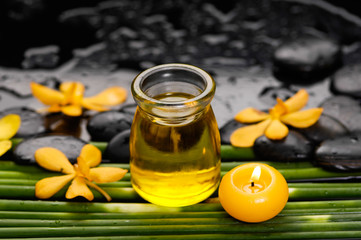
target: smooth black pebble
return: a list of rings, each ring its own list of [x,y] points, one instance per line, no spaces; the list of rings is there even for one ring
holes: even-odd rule
[[[311,36],[306,36],[285,42],[275,49],[273,57],[274,74],[280,79],[285,81],[292,82],[296,80],[307,81],[320,79],[335,70],[341,65],[341,49],[340,45],[330,39]]]
[[[332,76],[331,85],[331,89],[334,93],[339,94],[346,95],[352,97],[361,98],[361,64],[351,64],[353,65],[348,65],[344,67],[338,71]]]
[[[361,133],[356,133],[350,135],[344,136],[330,140],[326,140],[316,149],[315,158],[316,163],[321,166],[325,168],[336,170],[347,170],[345,171],[354,170],[361,170]]]
[[[87,124],[87,130],[91,136],[92,141],[104,141],[108,142],[116,135],[121,132],[127,129],[130,129],[132,122],[133,118],[130,114],[124,113],[117,111],[109,111],[105,112],[99,113],[90,118]]]
[[[305,137],[313,142],[313,143],[318,144],[323,141],[326,140],[335,138],[339,136],[345,135],[349,133],[348,129],[345,126],[335,119],[325,114],[322,114],[318,121],[313,125],[307,128],[300,128],[296,130],[301,133],[305,136]]]
[[[71,136],[67,136],[49,135],[51,136],[46,136],[30,138],[21,142],[21,143],[17,145],[13,153],[15,158],[15,162],[21,164],[35,164],[36,162],[34,156],[36,150],[43,147],[52,147],[57,149],[64,153],[67,157],[71,163],[75,163],[77,160],[77,158],[80,154],[82,147],[88,143],[80,139]],[[51,156],[48,157],[51,158]]]
[[[107,146],[107,147],[104,153],[104,159],[108,160],[111,162],[129,163],[130,155],[129,149],[129,145],[130,129],[128,129],[121,132],[111,139]]]
[[[319,105],[323,108],[323,113],[334,118],[344,125],[350,132],[361,131],[361,108],[360,103],[356,100],[350,97],[346,96],[332,96]]]
[[[270,140],[264,135],[256,139],[254,146],[254,152],[256,157],[268,161],[280,161],[284,162],[299,161],[303,161],[312,159],[313,155],[313,147],[310,141],[308,140],[301,134],[290,129],[288,136],[281,140]]]
[[[44,133],[46,132],[45,124],[45,120],[44,117],[35,111],[29,108],[23,107],[18,107],[14,108],[10,108],[0,112],[0,118],[1,118],[9,114],[16,114],[20,116],[21,120],[21,124],[19,129],[14,137],[19,138],[26,138]]]
[[[233,119],[229,121],[226,124],[221,127],[219,131],[220,131],[221,143],[224,144],[231,144],[230,141],[230,137],[234,131],[241,127],[246,126],[246,125],[237,121]]]

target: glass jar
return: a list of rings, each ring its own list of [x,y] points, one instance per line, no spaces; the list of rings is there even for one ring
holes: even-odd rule
[[[215,117],[210,104],[215,92],[215,83],[212,77],[201,69],[194,66],[183,64],[165,64],[150,68],[141,73],[134,79],[131,88],[134,99],[138,105],[131,128],[130,141],[130,166],[132,186],[140,196],[152,203],[165,206],[184,206],[197,203],[207,198],[217,189],[220,179],[220,137]]]

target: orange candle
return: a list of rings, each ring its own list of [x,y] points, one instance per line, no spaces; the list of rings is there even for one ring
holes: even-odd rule
[[[219,198],[223,207],[232,217],[245,222],[262,222],[272,218],[282,211],[288,200],[289,195],[287,182],[280,172],[268,165],[259,163],[249,163],[238,166],[227,173],[222,179],[219,189]]]

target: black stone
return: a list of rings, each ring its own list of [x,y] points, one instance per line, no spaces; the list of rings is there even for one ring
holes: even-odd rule
[[[35,160],[34,155],[36,150],[43,147],[52,147],[57,149],[64,153],[67,157],[71,163],[75,163],[80,153],[83,146],[88,143],[84,141],[74,137],[70,136],[65,136],[53,135],[51,136],[46,136],[30,138],[24,141],[17,145],[13,153],[15,158],[15,162],[21,164],[35,164]]]
[[[45,133],[46,130],[44,117],[32,109],[24,107],[19,107],[15,108],[10,108],[0,112],[0,118],[1,118],[9,114],[16,114],[20,116],[21,120],[21,124],[19,129],[14,137],[21,138],[25,138],[40,134]]]
[[[31,48],[25,51],[24,55],[25,57],[24,61],[22,63],[23,68],[27,69],[40,68],[50,69],[54,68],[58,65],[59,59],[58,52],[59,54],[59,48],[58,46],[50,45],[51,46],[47,46],[35,48]]]
[[[104,153],[104,158],[108,160],[110,160],[110,162],[114,162],[129,163],[130,156],[129,147],[130,128],[119,133],[110,140]]]
[[[67,10],[62,13],[59,17],[59,22],[63,27],[65,29],[65,33],[71,33],[74,40],[78,41],[82,40],[86,42],[93,42],[96,36],[96,33],[100,28],[102,24],[102,16],[98,13],[96,8],[88,7],[81,7]]]
[[[7,10],[7,17],[13,21],[20,22],[24,22],[24,23],[28,21],[33,20],[41,15],[45,9],[45,7],[44,0],[5,0],[5,5],[8,9]]]
[[[220,131],[221,143],[224,144],[231,144],[230,141],[230,137],[234,131],[241,127],[246,126],[246,125],[237,121],[233,119],[228,122],[222,127],[221,127],[219,131]]]
[[[323,114],[322,114],[318,121],[313,125],[307,128],[300,128],[296,130],[301,133],[305,136],[305,137],[313,142],[313,143],[318,144],[321,142],[325,140],[332,139],[346,134],[350,132],[348,130],[345,126],[335,119],[327,115]]]
[[[254,152],[257,158],[268,161],[281,161],[285,162],[298,161],[303,161],[312,159],[313,155],[313,148],[311,142],[308,140],[301,134],[290,129],[289,135],[284,139],[280,140],[270,140],[264,135],[256,139],[254,146]]]
[[[108,111],[97,114],[90,118],[87,125],[87,129],[93,141],[110,141],[114,136],[123,131],[130,128],[132,121],[132,116],[128,114],[116,111]]]
[[[323,113],[334,118],[340,122],[351,132],[356,131],[361,131],[361,110],[360,103],[356,100],[350,97],[344,96],[334,96],[327,99],[319,106],[323,108]]]
[[[279,98],[284,101],[291,97],[298,92],[297,91],[297,90],[292,89],[292,90],[285,86],[281,86],[277,87],[272,86],[270,87],[265,87],[261,92],[259,95],[259,99],[264,103],[270,106],[275,106],[273,105],[277,104],[277,98]]]
[[[344,136],[330,140],[324,141],[317,149],[315,155],[316,155],[315,159],[317,164],[326,168],[336,170],[361,170],[361,133],[356,133],[350,135]]]
[[[135,113],[138,105],[135,103],[129,103],[131,104],[126,104],[122,105],[122,106],[119,111],[122,112],[129,114],[132,116],[134,116]]]
[[[331,83],[331,89],[334,93],[339,94],[347,95],[352,97],[361,98],[361,64],[353,64],[344,67],[335,73],[332,78]]]
[[[279,79],[290,82],[297,80],[302,80],[305,82],[311,80],[316,80],[328,75],[340,65],[341,61],[341,47],[331,39],[325,38],[321,38],[310,36],[306,36],[285,42],[275,49],[273,57],[274,63],[274,73]]]

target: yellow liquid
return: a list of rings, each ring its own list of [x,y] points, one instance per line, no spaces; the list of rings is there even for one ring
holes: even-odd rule
[[[184,206],[197,203],[207,198],[217,189],[220,179],[220,141],[218,129],[214,115],[210,105],[196,118],[186,124],[170,125],[165,125],[157,123],[156,119],[149,118],[142,110],[138,109],[135,115],[132,127],[130,142],[130,149],[131,159],[130,163],[133,188],[146,200],[155,204],[166,206]],[[155,97],[164,101],[177,101],[194,97],[187,94],[173,93],[169,93]]]

